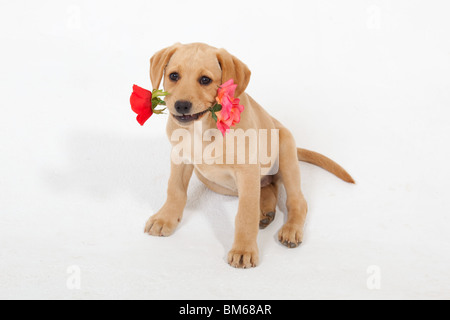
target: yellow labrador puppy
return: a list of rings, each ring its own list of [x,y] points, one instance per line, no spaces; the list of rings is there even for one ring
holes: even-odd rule
[[[297,148],[294,138],[288,129],[270,115],[245,92],[250,80],[251,72],[245,64],[225,50],[212,47],[205,44],[196,43],[187,45],[178,44],[160,51],[151,58],[150,78],[154,89],[158,89],[164,77],[164,87],[170,94],[165,100],[170,114],[167,126],[167,133],[174,147],[179,146],[180,141],[172,137],[181,130],[188,133],[193,137],[199,134],[204,138],[200,146],[187,147],[187,149],[204,151],[214,139],[221,144],[223,151],[217,148],[215,153],[209,150],[210,158],[203,161],[195,161],[192,156],[184,156],[184,161],[172,161],[166,204],[146,223],[145,233],[155,236],[169,236],[174,232],[182,218],[187,199],[187,190],[193,171],[209,189],[221,194],[239,197],[239,205],[235,223],[235,235],[234,244],[228,256],[228,261],[231,266],[239,268],[250,268],[258,265],[258,256],[257,236],[259,229],[265,228],[274,220],[280,183],[284,184],[287,196],[288,217],[278,236],[280,242],[289,248],[296,248],[302,243],[304,226],[307,213],[307,204],[301,190],[301,179],[298,161],[304,161],[320,166],[347,182],[354,183],[352,177],[341,167],[331,160],[317,153]],[[218,88],[230,79],[234,80],[237,85],[236,94],[245,108],[241,116],[241,121],[234,129],[242,133],[251,130],[266,130],[277,133],[277,141],[268,147],[269,151],[276,151],[277,161],[269,164],[279,170],[263,175],[262,164],[250,160],[243,162],[236,161],[243,151],[227,148],[228,140],[236,138],[228,133],[221,141],[221,134],[215,134],[210,130],[216,128],[216,124],[209,109],[214,105]],[[249,139],[245,139],[244,152],[252,152]],[[252,134],[246,134],[243,138],[249,138]],[[221,160],[212,163],[210,159]],[[223,159],[235,159],[230,162]]]

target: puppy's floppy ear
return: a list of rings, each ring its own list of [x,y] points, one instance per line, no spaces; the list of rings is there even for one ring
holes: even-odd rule
[[[150,76],[153,87],[153,89],[159,89],[164,73],[165,69],[169,62],[171,58],[176,51],[176,50],[182,45],[178,43],[170,47],[164,49],[156,53],[150,60]]]
[[[251,72],[247,66],[240,60],[223,49],[219,49],[217,53],[217,57],[222,70],[222,84],[232,79],[238,86],[236,90],[236,97],[239,97],[246,89],[250,81],[251,76]]]

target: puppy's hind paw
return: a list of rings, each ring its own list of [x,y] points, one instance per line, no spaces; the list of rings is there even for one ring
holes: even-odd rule
[[[276,213],[277,212],[273,211],[265,214],[261,213],[259,226],[261,230],[265,229],[274,221]]]

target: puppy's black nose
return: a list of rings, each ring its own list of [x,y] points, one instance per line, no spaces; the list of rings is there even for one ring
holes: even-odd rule
[[[176,110],[179,114],[188,115],[190,112],[192,108],[192,103],[188,101],[177,101],[175,104],[175,108]]]

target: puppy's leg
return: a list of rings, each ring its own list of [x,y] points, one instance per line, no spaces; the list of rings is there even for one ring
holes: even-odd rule
[[[280,231],[278,236],[281,243],[289,248],[296,248],[303,242],[303,231],[307,213],[307,204],[301,190],[301,181],[300,172],[297,154],[297,149],[295,141],[291,133],[287,129],[283,128],[280,131],[280,174],[286,190],[288,215],[287,221]]]
[[[268,227],[274,220],[276,213],[276,208],[278,200],[278,183],[273,183],[261,189],[261,201],[260,199],[261,206],[260,225],[260,229],[264,229]]]
[[[172,162],[171,169],[171,173],[168,185],[167,199],[166,202],[159,212],[150,218],[146,224],[145,232],[153,236],[168,236],[172,235],[182,218],[183,213],[187,200],[187,189],[193,172],[194,166],[189,164],[183,164],[177,165]]]
[[[232,250],[229,252],[228,259],[229,264],[236,268],[247,268],[256,267],[259,261],[259,255],[257,243],[257,239],[260,214],[260,197],[261,183],[260,170],[259,166],[252,166],[245,169],[238,169],[236,173],[236,178],[239,194],[239,206],[235,224],[235,238]]]

